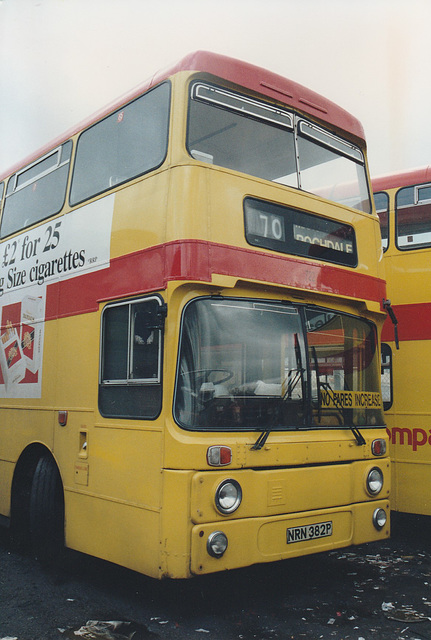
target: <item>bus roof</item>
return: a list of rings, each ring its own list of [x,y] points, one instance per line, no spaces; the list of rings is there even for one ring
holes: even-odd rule
[[[405,171],[396,172],[391,174],[383,175],[372,179],[372,187],[374,192],[418,184],[431,182],[431,166],[427,166],[425,167],[417,168]]]
[[[91,116],[35,152],[0,175],[0,180],[41,157],[74,135],[128,102],[155,85],[181,71],[192,71],[208,73],[273,99],[277,99],[293,108],[319,118],[364,142],[364,132],[361,123],[352,115],[334,103],[301,85],[272,72],[248,63],[222,55],[204,51],[197,51],[186,56],[174,65],[157,72],[149,79],[95,113]]]

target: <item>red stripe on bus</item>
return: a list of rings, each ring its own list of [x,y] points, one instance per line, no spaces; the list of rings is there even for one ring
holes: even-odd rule
[[[431,166],[422,167],[407,171],[394,173],[376,177],[372,179],[372,186],[374,192],[396,188],[421,184],[426,183],[431,181]]]
[[[310,291],[314,291],[363,300],[382,301],[385,296],[385,282],[380,279],[324,263],[318,264],[287,256],[275,255],[197,240],[181,240],[146,249],[111,260],[110,267],[56,282],[47,286],[46,319],[69,316],[97,310],[99,302],[165,289],[168,281],[177,280],[211,282],[212,275],[217,274],[237,277]]]
[[[431,303],[417,303],[419,304],[399,305],[393,305],[393,310],[397,319],[398,325],[399,341],[426,340],[431,340]],[[386,342],[394,341],[394,328],[392,323],[388,317],[384,325],[382,335],[382,340]]]

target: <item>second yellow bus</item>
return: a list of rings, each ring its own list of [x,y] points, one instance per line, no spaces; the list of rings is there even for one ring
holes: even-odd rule
[[[390,441],[393,489],[391,499],[391,508],[396,511],[431,516],[431,395],[428,388],[430,369],[428,365],[431,353],[431,167],[424,167],[376,178],[372,181],[377,212],[380,218],[388,296],[398,323],[399,350],[396,345],[394,329],[389,321],[385,325],[383,334],[382,357],[383,390],[387,424]]]

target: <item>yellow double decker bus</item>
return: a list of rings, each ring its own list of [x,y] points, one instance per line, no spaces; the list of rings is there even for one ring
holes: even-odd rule
[[[274,73],[219,55],[199,51],[188,56],[1,176],[0,263],[1,336],[0,345],[0,515],[16,540],[31,543],[41,557],[64,545],[152,576],[181,578],[288,558],[386,538],[389,534],[388,509],[390,478],[380,387],[380,332],[385,316],[381,308],[386,288],[381,270],[379,221],[371,206],[363,129],[357,120],[328,100]]]
[[[382,351],[382,390],[391,450],[393,488],[391,506],[395,511],[423,515],[431,515],[431,400],[428,391],[428,373],[427,354],[431,347],[431,329],[429,312],[431,304],[431,167],[425,167],[375,178],[372,182],[376,207],[381,223],[387,290],[398,323],[399,349],[397,348],[394,332],[390,322],[384,325]]]

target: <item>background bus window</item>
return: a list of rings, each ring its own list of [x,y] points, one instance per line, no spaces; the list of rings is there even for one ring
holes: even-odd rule
[[[408,250],[431,245],[431,185],[418,185],[401,189],[396,193],[396,239],[398,248],[402,250]]]
[[[168,136],[170,84],[164,83],[83,132],[78,141],[70,198],[71,204],[76,204],[160,166],[166,156]]]
[[[161,331],[155,322],[160,305],[160,300],[153,298],[149,300],[109,306],[104,310],[102,324],[101,361],[101,378],[99,388],[99,404],[101,413],[108,416],[138,418],[153,418],[157,416],[161,406]]]
[[[1,225],[1,238],[34,224],[60,212],[65,200],[70,158],[72,149],[72,142],[67,142],[49,155],[11,177],[7,186],[4,209]]]
[[[386,251],[389,245],[389,198],[387,194],[383,192],[379,192],[374,194],[374,198],[376,210],[380,223],[381,234],[383,251]]]
[[[381,380],[382,396],[385,412],[391,408],[393,401],[393,388],[392,365],[392,351],[389,345],[385,343],[382,343],[381,348]]]

